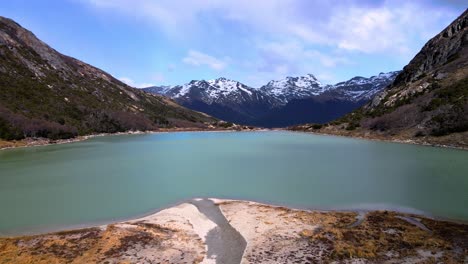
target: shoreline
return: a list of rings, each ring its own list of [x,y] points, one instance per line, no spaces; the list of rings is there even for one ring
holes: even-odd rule
[[[468,151],[468,147],[451,145],[438,144],[432,143],[425,141],[417,141],[410,139],[383,138],[352,135],[348,135],[335,133],[319,132],[302,130],[286,129],[276,129],[279,131],[287,131],[292,132],[309,134],[327,136],[333,136],[346,138],[364,140],[380,142],[393,143],[422,146],[439,148],[459,150]]]
[[[126,217],[119,217],[111,219],[94,221],[86,223],[51,227],[45,227],[40,231],[32,231],[20,232],[16,234],[8,235],[0,234],[0,238],[12,238],[28,236],[35,236],[48,235],[59,232],[66,232],[76,230],[92,228],[96,228],[108,225],[131,221],[135,221],[139,219],[150,217],[166,210],[177,207],[183,204],[191,203],[192,201],[205,200],[210,200],[217,204],[227,203],[231,202],[242,203],[259,206],[265,206],[277,209],[283,209],[298,212],[323,213],[327,214],[340,213],[348,213],[365,214],[375,212],[389,212],[397,214],[407,215],[413,217],[417,217],[430,219],[434,221],[445,222],[456,224],[468,225],[468,219],[464,220],[438,216],[435,216],[430,213],[413,208],[400,207],[403,209],[399,209],[391,206],[375,208],[370,207],[366,208],[360,208],[355,206],[331,208],[315,208],[295,206],[256,200],[233,199],[225,198],[201,197],[192,197],[175,202],[162,207],[153,209],[143,213]]]
[[[13,149],[35,147],[55,145],[65,144],[85,141],[89,139],[98,137],[107,136],[134,135],[165,133],[190,132],[252,132],[269,131],[269,129],[243,129],[239,130],[233,129],[208,129],[186,128],[180,129],[169,129],[150,131],[132,131],[112,133],[103,133],[86,135],[82,136],[78,136],[74,138],[68,139],[51,140],[46,138],[27,138],[23,140],[17,141],[4,141],[0,140],[0,151],[4,150]],[[13,144],[13,146],[6,146],[2,147],[1,144],[2,142]]]
[[[289,129],[285,128],[266,128],[244,129],[236,130],[238,129],[208,129],[186,128],[182,128],[178,129],[168,129],[153,131],[132,131],[112,133],[104,133],[87,135],[69,139],[62,139],[53,141],[45,138],[39,138],[35,139],[29,138],[19,141],[4,141],[0,140],[0,151],[4,150],[13,149],[45,146],[65,144],[85,141],[92,138],[104,136],[135,135],[166,133],[189,132],[251,132],[280,131],[300,133],[327,136],[334,136],[347,138],[380,142],[404,144],[449,149],[468,151],[468,147],[430,143],[426,141],[417,141],[409,139],[383,138],[353,135],[349,135],[334,133],[321,132]],[[12,146],[2,146],[1,143],[9,143],[14,145]]]
[[[343,263],[376,263],[392,261],[388,263],[416,263],[434,260],[438,262],[458,263],[468,260],[468,249],[464,247],[468,242],[468,224],[463,224],[431,219],[424,216],[388,211],[369,211],[365,212],[304,210],[250,201],[209,198],[196,198],[181,202],[176,205],[148,215],[97,226],[34,235],[0,238],[0,262],[6,260],[21,263],[55,263],[72,262],[81,263],[110,262],[151,263],[155,262],[170,263],[186,262],[191,263],[298,263],[313,262],[328,263],[336,261],[346,261]]]

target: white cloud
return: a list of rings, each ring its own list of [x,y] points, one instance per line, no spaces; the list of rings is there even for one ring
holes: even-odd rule
[[[359,58],[367,58],[366,63],[373,63],[377,67],[383,58],[394,60],[386,65],[401,67],[415,55],[426,41],[454,19],[464,4],[452,5],[452,1],[423,0],[417,1],[395,0],[345,0],[221,0],[75,0],[86,3],[100,11],[123,14],[130,19],[135,19],[151,25],[175,43],[195,43],[181,62],[198,67],[205,66],[216,71],[223,71],[229,66],[230,70],[244,71],[245,78],[255,80],[270,78],[282,78],[286,75],[298,75],[306,73],[321,74],[331,80],[335,78],[328,73],[340,67],[360,63]],[[223,35],[218,33],[223,32],[240,41],[226,44],[224,39],[215,39]],[[174,67],[168,66],[168,72],[174,71]],[[239,49],[248,49],[245,53]],[[236,58],[231,61],[228,57]]]
[[[331,40],[329,35],[322,32],[319,31],[321,30],[316,30],[315,26],[311,28],[310,26],[302,24],[303,25],[295,24],[291,24],[287,26],[290,32],[291,32],[293,36],[298,38],[302,40],[307,43],[325,44],[332,43],[332,40]]]
[[[205,37],[209,40],[209,32],[206,28],[202,18],[208,16],[216,18],[214,21],[228,20],[246,26],[255,33],[287,39],[297,39],[304,43],[327,45],[339,49],[359,51],[368,53],[389,52],[407,52],[406,46],[412,46],[409,42],[415,33],[430,37],[442,29],[438,26],[440,20],[450,21],[456,14],[438,6],[432,6],[423,1],[417,2],[411,2],[399,0],[393,1],[375,2],[371,4],[361,1],[281,0],[227,0],[223,1],[213,0],[184,1],[180,0],[135,0],[131,1],[123,0],[81,0],[101,9],[109,9],[118,11],[139,19],[147,19],[171,35],[180,35],[187,36],[193,34],[201,38]],[[202,37],[198,34],[207,34]]]
[[[353,64],[350,60],[345,57],[344,57],[337,55],[327,55],[323,53],[316,51],[310,51],[310,56],[316,58],[320,61],[321,65],[327,68],[333,68],[339,65],[348,65]]]
[[[358,51],[366,53],[380,53],[391,52],[397,55],[401,54],[406,55],[414,45],[414,39],[418,37],[426,42],[428,38],[419,34],[429,31],[431,36],[440,30],[434,22],[441,18],[441,13],[436,11],[432,13],[430,18],[423,12],[421,12],[421,7],[410,3],[399,6],[390,8],[386,6],[371,9],[359,7],[354,7],[337,12],[330,20],[328,24],[328,30],[333,31],[334,39],[338,48],[351,51]]]
[[[325,68],[334,68],[340,65],[351,64],[350,60],[340,54],[333,54],[329,55],[314,49],[308,48],[300,41],[284,41],[282,42],[259,42],[257,48],[261,52],[260,61],[257,62],[257,70],[261,72],[270,72],[274,73],[279,77],[284,77],[284,75],[294,75],[310,73],[316,73]]]
[[[314,75],[319,79],[322,83],[330,84],[334,84],[340,81],[336,77],[333,73],[326,72],[322,72]]]
[[[227,66],[227,62],[224,61],[216,58],[207,54],[197,51],[193,50],[189,50],[187,55],[182,61],[186,64],[194,66],[207,66],[214,70],[218,71],[222,70]]]
[[[132,87],[139,88],[143,88],[153,86],[155,86],[155,84],[151,83],[136,83],[133,79],[126,77],[120,77],[119,80]]]

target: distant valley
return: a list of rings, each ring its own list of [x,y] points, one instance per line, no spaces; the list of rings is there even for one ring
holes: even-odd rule
[[[183,85],[171,86],[155,86],[142,89],[150,93],[166,96],[173,99],[180,104],[188,108],[206,113],[223,120],[243,124],[267,127],[281,127],[310,122],[319,123],[324,123],[342,116],[365,104],[375,95],[380,92],[395,79],[399,72],[382,73],[369,78],[361,77],[355,77],[347,81],[338,83],[333,85],[323,84],[312,74],[296,77],[287,77],[283,79],[269,82],[265,85],[257,89],[233,80],[222,78],[211,80],[195,80]]]

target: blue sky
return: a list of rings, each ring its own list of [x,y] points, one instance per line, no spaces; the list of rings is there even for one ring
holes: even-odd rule
[[[390,1],[316,0],[93,0],[16,0],[0,2],[0,15],[12,18],[57,50],[98,67],[136,87],[182,84],[194,79],[213,79],[221,76],[240,81],[256,88],[271,80],[311,73],[324,83],[334,83],[356,76],[370,76],[383,72],[402,69],[432,36],[443,29],[466,9],[466,2],[456,0],[434,1],[412,1],[394,0]]]

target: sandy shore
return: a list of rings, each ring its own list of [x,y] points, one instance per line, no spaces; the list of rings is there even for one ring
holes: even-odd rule
[[[384,211],[373,211],[364,213],[331,211],[329,212],[300,210],[245,201],[209,199],[195,199],[141,218],[90,228],[41,235],[10,238],[0,238],[0,263],[464,263],[468,262],[468,225],[444,221],[439,221],[415,215]]]

